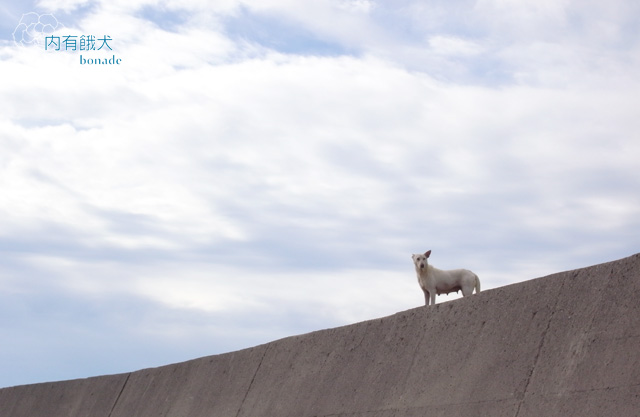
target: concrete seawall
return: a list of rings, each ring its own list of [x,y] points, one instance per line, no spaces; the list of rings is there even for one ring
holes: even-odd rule
[[[640,254],[617,261],[566,272],[486,291],[474,296],[432,306],[413,309],[384,318],[284,339],[249,349],[131,373],[0,389],[0,417],[137,417],[342,416],[373,417],[452,416],[532,417],[549,416],[640,416]]]

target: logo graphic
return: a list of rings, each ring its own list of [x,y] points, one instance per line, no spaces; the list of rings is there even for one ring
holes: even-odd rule
[[[35,45],[44,45],[45,37],[64,27],[52,14],[40,14],[33,12],[22,14],[22,18],[13,33],[14,44],[22,46]]]
[[[93,35],[72,35],[60,33],[61,29],[66,27],[51,14],[39,14],[35,12],[30,12],[23,15],[13,33],[14,43],[18,46],[30,46],[34,45],[42,47],[44,51],[59,51],[74,52],[78,51],[92,54],[99,51],[108,53],[114,51],[109,42],[114,40],[111,36],[106,34],[101,37]],[[112,53],[111,57],[107,56],[96,57],[92,56],[87,58],[80,54],[79,59],[80,65],[120,65],[123,60]]]

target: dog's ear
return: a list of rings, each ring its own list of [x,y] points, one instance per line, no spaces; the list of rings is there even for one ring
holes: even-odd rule
[[[429,257],[431,253],[431,250],[427,250],[429,251],[425,252],[425,254],[424,254],[426,258],[430,258]]]

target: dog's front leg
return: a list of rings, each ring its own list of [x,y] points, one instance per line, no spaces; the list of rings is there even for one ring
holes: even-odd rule
[[[425,299],[425,305],[428,306],[429,304],[429,292],[425,290],[423,290],[424,295]]]
[[[431,305],[435,305],[436,293],[437,291],[434,290],[431,294],[430,299],[431,301]]]

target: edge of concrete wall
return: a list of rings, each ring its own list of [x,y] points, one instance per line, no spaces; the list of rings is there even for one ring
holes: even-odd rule
[[[428,307],[420,307],[375,320],[294,336],[248,349],[130,373],[0,389],[0,417],[49,417],[90,416],[103,417],[308,416],[419,416],[482,415],[518,417],[549,415],[578,416],[637,415],[640,403],[640,253],[624,259],[552,275],[486,291],[473,296]]]

